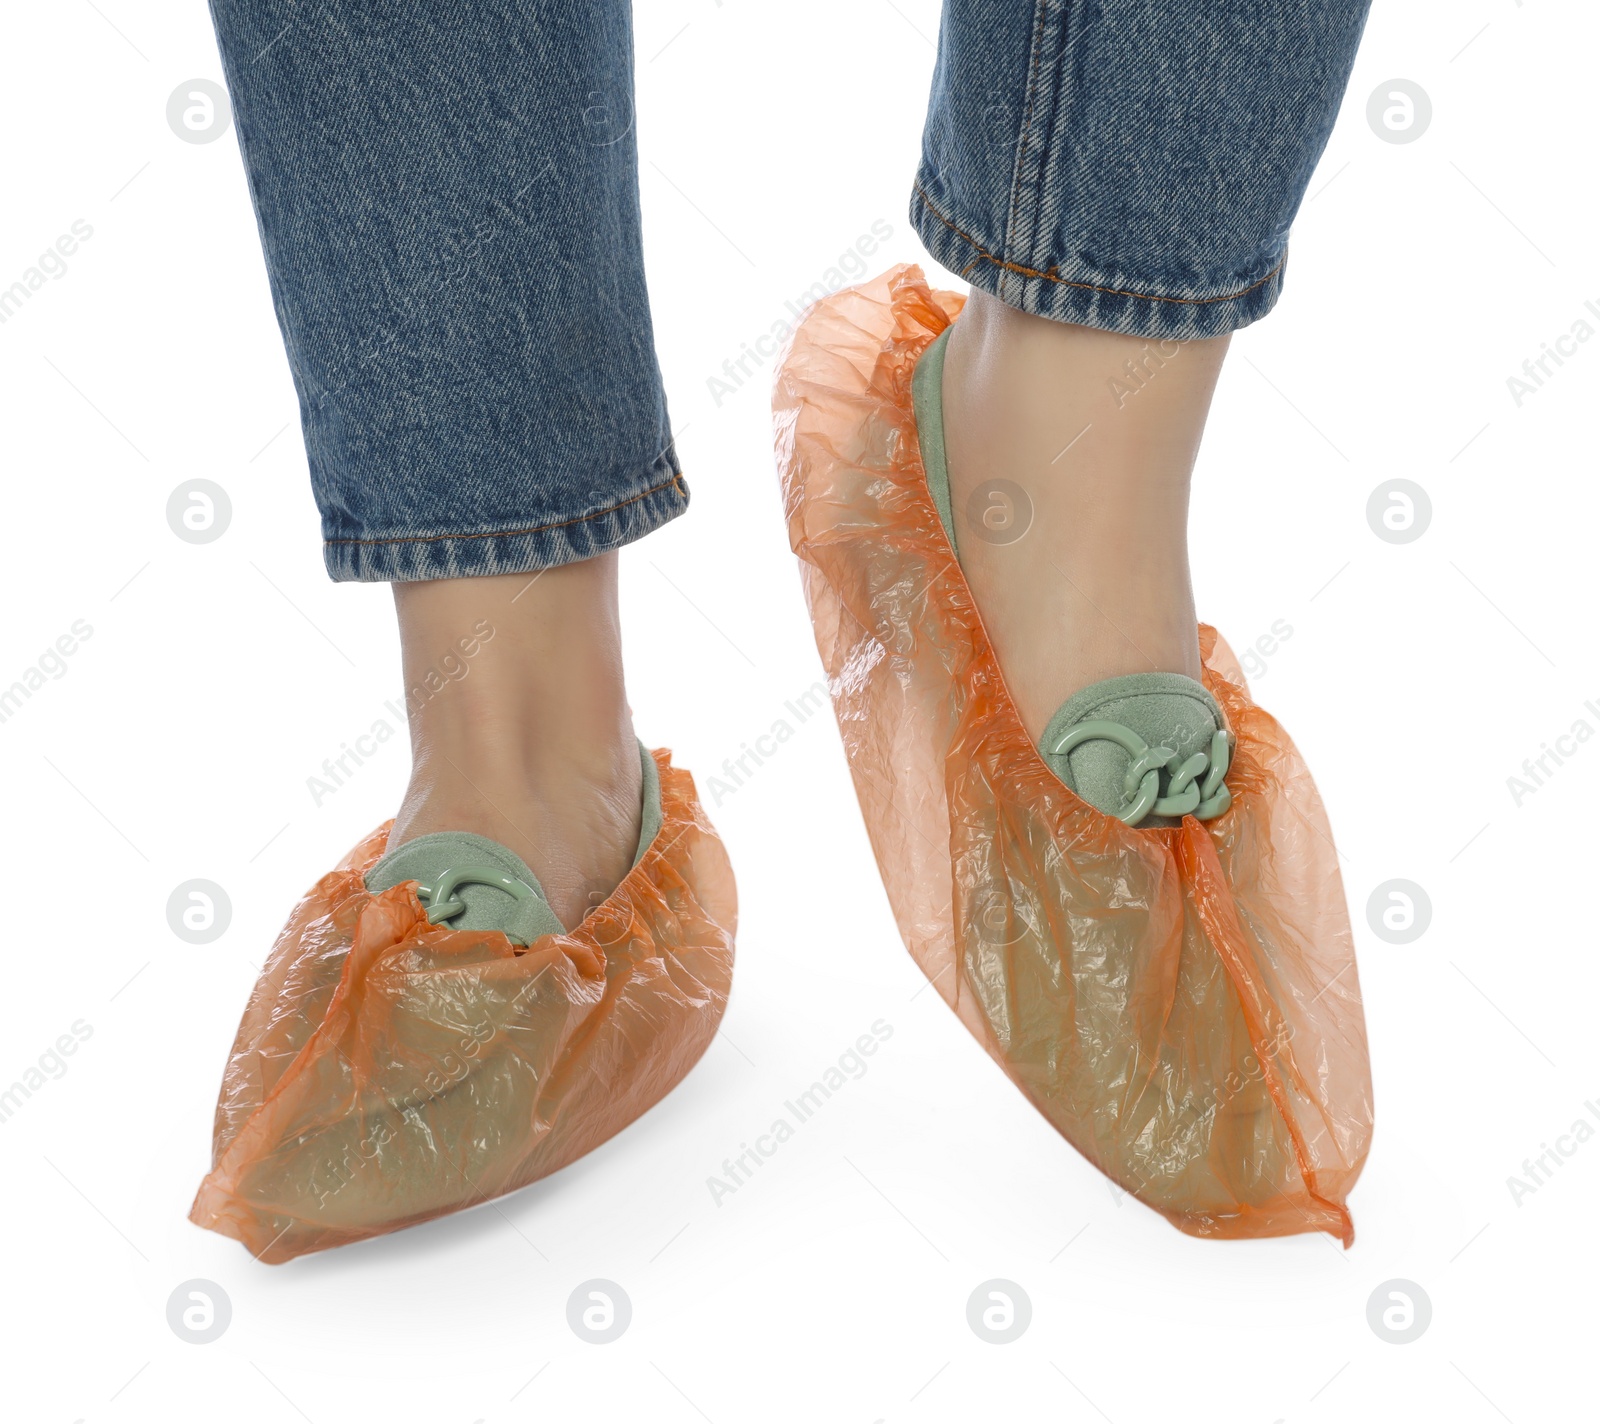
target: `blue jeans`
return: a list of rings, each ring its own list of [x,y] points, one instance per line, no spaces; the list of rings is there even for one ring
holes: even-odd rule
[[[631,10],[626,0],[414,0],[379,6],[357,0],[210,0],[277,313],[294,375],[329,572],[335,579],[412,580],[530,571],[590,557],[638,538],[684,511],[689,497],[672,442],[643,276],[633,108]],[[1336,114],[1365,16],[1365,0],[947,0],[912,219],[934,258],[1009,304],[1050,318],[1138,335],[1182,339],[1220,334],[1263,316],[1280,292],[1288,229]]]

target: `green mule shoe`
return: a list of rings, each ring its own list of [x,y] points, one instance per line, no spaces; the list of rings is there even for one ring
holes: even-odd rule
[[[410,880],[418,883],[418,898],[427,909],[428,922],[466,931],[503,931],[511,942],[523,947],[546,935],[566,933],[566,928],[552,909],[536,875],[516,853],[492,839],[472,833],[451,831],[429,834],[400,845],[377,862],[365,877],[366,888],[374,894]],[[634,863],[641,859],[660,829],[663,816],[659,774],[653,757],[641,742],[640,753],[643,784],[641,830]]]

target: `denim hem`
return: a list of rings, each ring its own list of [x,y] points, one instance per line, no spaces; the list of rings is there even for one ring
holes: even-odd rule
[[[1140,284],[1133,280],[1116,281],[1088,272],[1070,278],[1057,268],[1045,273],[1003,260],[932,204],[924,188],[932,183],[926,168],[919,172],[911,203],[910,219],[926,250],[935,260],[974,286],[1021,310],[1050,319],[1137,337],[1190,340],[1220,336],[1261,319],[1275,306],[1281,291],[1287,258],[1283,253],[1273,268],[1257,280],[1240,282],[1236,290],[1215,297],[1201,294],[1143,295],[1126,289]]]
[[[325,539],[324,564],[333,581],[398,582],[532,572],[581,561],[640,539],[684,512],[689,504],[689,490],[681,474],[673,473],[668,479],[605,509],[536,527],[411,537]]]

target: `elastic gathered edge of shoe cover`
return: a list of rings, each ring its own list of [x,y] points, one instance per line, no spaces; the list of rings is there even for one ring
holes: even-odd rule
[[[730,988],[737,912],[735,884],[725,850],[697,800],[691,777],[658,751],[664,823],[649,848],[615,892],[571,933],[545,936],[522,951],[498,931],[457,931],[429,924],[411,881],[371,894],[362,879],[384,852],[387,824],[368,836],[303,898],[280,935],[248,1003],[226,1068],[215,1119],[213,1168],[198,1190],[190,1220],[238,1240],[268,1264],[395,1230],[514,1191],[567,1165],[619,1132],[669,1092],[698,1060],[718,1028]]]
[[[776,445],[786,516],[860,804],[901,933],[915,961],[978,1040],[1054,1127],[1112,1180],[1194,1236],[1255,1237],[1324,1230],[1349,1245],[1354,1232],[1345,1201],[1364,1163],[1373,1126],[1370,1071],[1349,920],[1328,821],[1309,773],[1285,731],[1251,699],[1239,663],[1213,629],[1200,625],[1205,681],[1237,739],[1228,778],[1234,802],[1217,820],[1134,830],[1080,800],[1049,770],[1021,724],[926,485],[912,412],[911,375],[918,356],[960,311],[961,297],[930,291],[918,267],[904,266],[812,306],[781,363],[775,390]]]

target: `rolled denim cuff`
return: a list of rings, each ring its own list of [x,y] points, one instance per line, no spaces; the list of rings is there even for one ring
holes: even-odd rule
[[[651,482],[638,492],[605,507],[534,526],[459,532],[325,539],[324,554],[326,569],[334,581],[397,582],[535,572],[591,558],[645,536],[687,510],[690,491],[676,466],[648,471]]]
[[[1338,114],[1367,11],[1367,0],[1290,0],[1264,8],[1257,0],[1042,0],[1005,6],[990,0],[946,0],[911,221],[935,259],[1007,304],[1046,318],[1158,341],[1217,337],[1265,316],[1281,292],[1289,232]]]
[[[925,165],[920,169],[911,202],[910,220],[931,257],[969,283],[1020,310],[1054,320],[1137,337],[1190,341],[1223,335],[1260,319],[1273,308],[1281,292],[1287,258],[1286,245],[1259,273],[1159,290],[1136,274],[1096,271],[1081,263],[1040,270],[1007,261],[971,226],[943,209],[929,193],[938,181]]]

